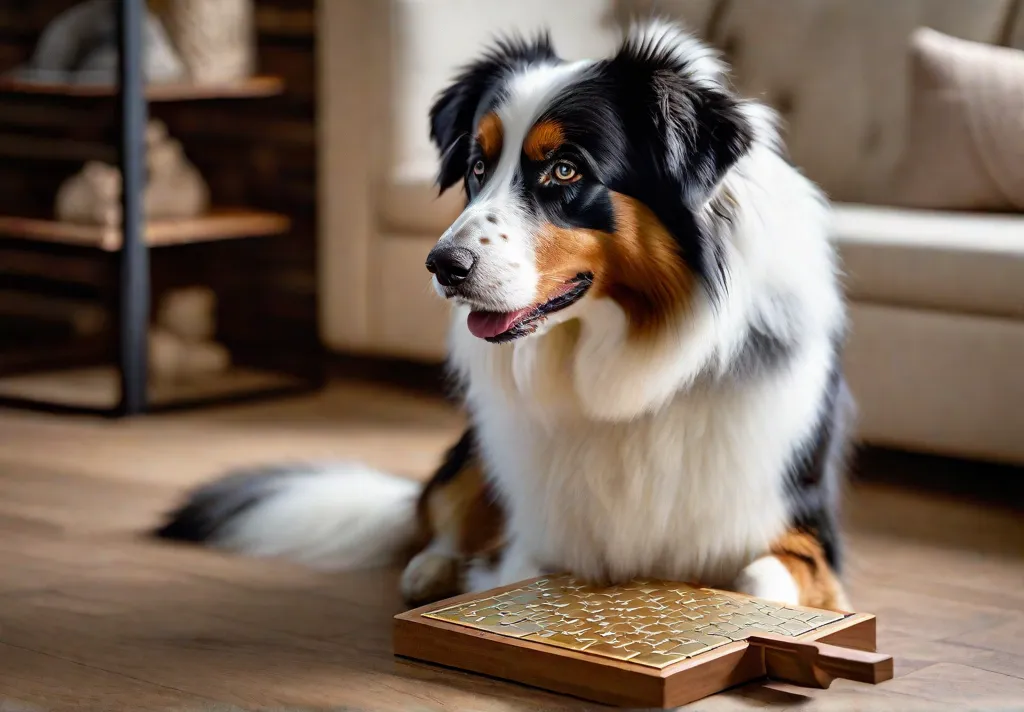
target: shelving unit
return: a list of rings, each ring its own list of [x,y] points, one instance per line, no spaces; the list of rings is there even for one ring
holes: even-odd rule
[[[202,100],[269,97],[281,94],[285,88],[282,78],[270,76],[255,76],[239,82],[209,85],[200,85],[176,83],[149,85],[144,88],[144,97],[149,102],[192,101]],[[118,95],[118,88],[102,85],[50,84],[0,79],[0,94],[31,94],[80,98],[113,97]]]
[[[64,370],[54,373],[28,374],[6,378],[0,386],[0,393],[11,402],[46,402],[50,412],[76,413],[108,412],[119,406],[119,375],[116,368],[97,366]],[[162,411],[187,408],[212,403],[238,402],[264,397],[269,394],[294,392],[304,387],[302,380],[283,373],[241,367],[232,369],[226,373],[203,376],[187,380],[154,383],[147,391],[147,411]]]
[[[248,207],[216,208],[207,214],[189,219],[144,221],[142,203],[145,175],[145,132],[149,103],[215,102],[262,99],[281,95],[287,86],[280,76],[261,76],[222,85],[165,84],[145,86],[141,75],[142,29],[146,9],[145,0],[119,0],[116,6],[120,62],[118,86],[43,84],[0,80],[0,96],[38,97],[78,111],[79,102],[116,102],[119,127],[117,153],[123,179],[122,226],[84,225],[31,216],[0,215],[0,250],[19,255],[18,264],[38,275],[48,260],[95,259],[116,276],[113,300],[116,325],[116,364],[108,366],[87,363],[56,368],[45,358],[47,370],[0,377],[0,405],[60,412],[129,416],[152,411],[291,393],[318,387],[322,382],[321,364],[305,374],[234,365],[229,371],[187,381],[151,381],[148,372],[148,338],[151,294],[150,249],[173,250],[189,245],[289,235],[294,223],[290,215]],[[85,344],[80,350],[95,350],[95,344]],[[18,245],[24,245],[24,254],[17,253]]]
[[[285,234],[291,225],[288,216],[256,210],[221,208],[195,218],[147,221],[143,227],[143,240],[150,247]],[[118,252],[124,244],[121,227],[85,224],[10,216],[0,216],[0,237],[89,247],[108,252]]]

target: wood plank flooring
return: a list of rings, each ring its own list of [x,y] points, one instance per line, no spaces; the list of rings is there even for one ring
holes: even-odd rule
[[[357,458],[414,478],[426,475],[461,424],[461,416],[440,400],[378,385],[338,383],[317,396],[265,404],[117,422],[0,412],[0,710],[174,711],[251,709],[301,710],[583,710],[596,706],[515,685],[393,659],[390,646],[391,617],[403,608],[396,593],[397,569],[327,575],[277,561],[248,560],[150,541],[139,535],[187,488],[236,465],[298,459]],[[850,488],[847,509],[850,589],[857,608],[880,615],[880,647],[896,656],[896,679],[876,687],[838,681],[829,691],[809,691],[777,683],[751,684],[696,704],[695,709],[907,710],[1024,709],[1024,523],[1018,508],[889,484],[885,478],[869,477]]]

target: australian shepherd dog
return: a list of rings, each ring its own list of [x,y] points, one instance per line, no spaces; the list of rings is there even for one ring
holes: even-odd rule
[[[453,306],[449,361],[471,424],[425,486],[348,463],[238,472],[200,488],[157,530],[162,537],[200,542],[252,555],[281,555],[333,570],[381,564],[409,552],[401,592],[410,604],[510,583],[553,571],[600,583],[644,577],[697,582],[793,604],[846,610],[849,606],[840,581],[837,509],[851,404],[839,366],[845,319],[826,201],[816,187],[786,160],[772,111],[735,95],[718,54],[673,24],[655,20],[633,27],[611,58],[572,62],[561,60],[547,37],[505,40],[462,70],[430,111],[430,132],[440,154],[439,188],[463,185],[467,206],[425,259],[435,290]]]

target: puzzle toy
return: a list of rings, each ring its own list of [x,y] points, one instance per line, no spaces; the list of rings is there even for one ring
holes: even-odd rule
[[[567,576],[551,576],[481,593],[462,596],[397,615],[394,644],[397,655],[490,675],[607,704],[647,707],[672,707],[688,703],[740,683],[766,676],[806,686],[827,687],[836,676],[875,684],[892,677],[892,658],[875,653],[875,617],[788,606],[733,593],[672,582],[638,581],[611,587],[589,587]]]

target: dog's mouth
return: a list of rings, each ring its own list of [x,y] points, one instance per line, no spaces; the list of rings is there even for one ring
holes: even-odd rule
[[[492,343],[504,343],[533,333],[547,316],[570,306],[583,297],[593,283],[593,274],[583,273],[564,283],[552,298],[542,304],[508,312],[473,311],[468,315],[467,326],[473,335]]]

